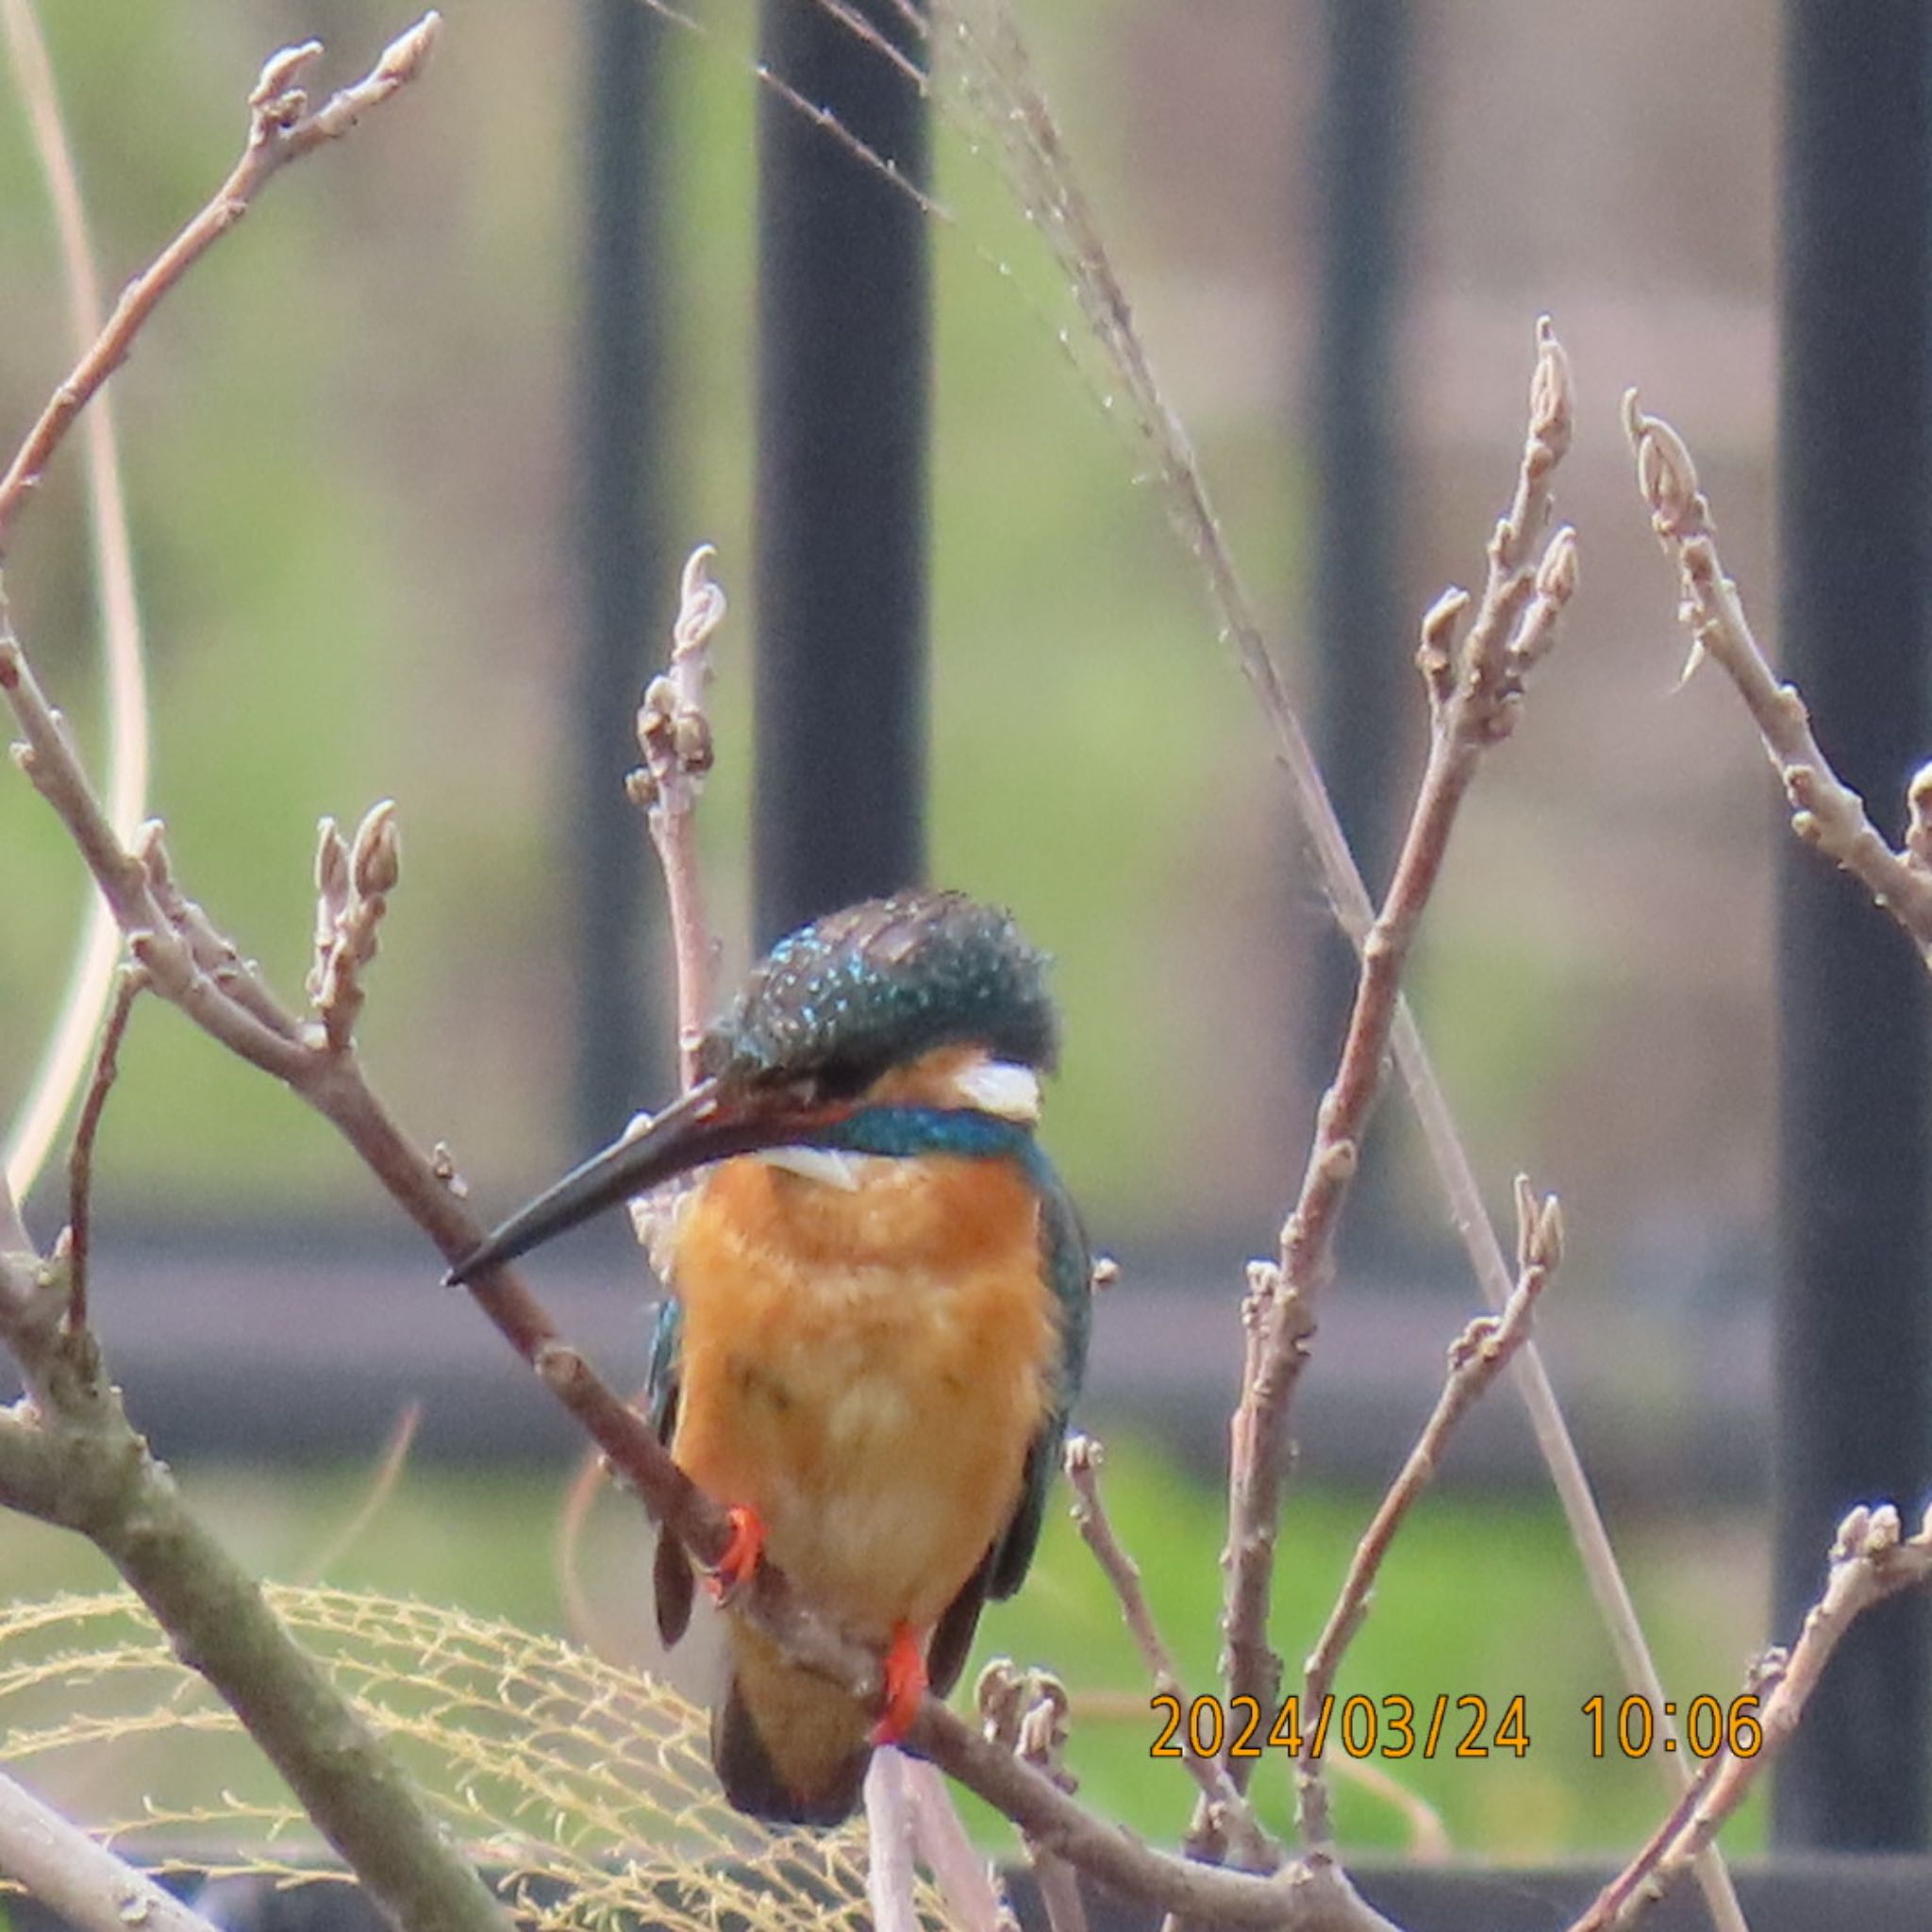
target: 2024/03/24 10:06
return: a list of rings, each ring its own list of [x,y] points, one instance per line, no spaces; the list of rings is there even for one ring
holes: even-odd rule
[[[1305,1732],[1298,1695],[1288,1696],[1264,1734],[1262,1707],[1251,1697],[1199,1696],[1188,1704],[1170,1692],[1153,1697],[1150,1707],[1167,1720],[1149,1749],[1155,1757],[1212,1757],[1225,1747],[1230,1757],[1258,1757],[1269,1748],[1320,1758],[1333,1740],[1350,1757],[1433,1758],[1444,1744],[1455,1757],[1482,1758],[1504,1750],[1523,1757],[1530,1745],[1524,1695],[1507,1700],[1492,1731],[1489,1700],[1477,1694],[1436,1696],[1423,1720],[1413,1701],[1405,1695],[1323,1697]],[[1755,1757],[1763,1745],[1758,1695],[1745,1692],[1725,1705],[1710,1695],[1695,1696],[1684,1708],[1684,1745],[1695,1758],[1707,1759],[1725,1750],[1740,1757]],[[1640,1695],[1624,1697],[1610,1724],[1607,1700],[1599,1692],[1580,1707],[1591,1723],[1591,1755],[1641,1758],[1658,1745],[1668,1754],[1680,1748],[1676,1736],[1660,1734],[1650,1703]],[[1661,1708],[1666,1719],[1676,1717],[1679,1707],[1667,1701]]]
[[[1743,1692],[1724,1706],[1713,1696],[1700,1694],[1684,1707],[1684,1742],[1691,1757],[1707,1760],[1726,1750],[1740,1759],[1755,1757],[1763,1745],[1758,1694]],[[1628,1758],[1645,1757],[1657,1742],[1667,1755],[1679,1749],[1676,1736],[1659,1737],[1650,1701],[1640,1695],[1626,1695],[1616,1707],[1614,1725],[1607,1725],[1607,1700],[1600,1692],[1584,1702],[1581,1712],[1591,1720],[1591,1755],[1603,1758],[1607,1749]],[[1678,1716],[1678,1705],[1666,1701],[1661,1707],[1666,1720]]]
[[[1167,1720],[1149,1749],[1155,1757],[1212,1757],[1225,1747],[1230,1757],[1258,1757],[1269,1748],[1320,1758],[1332,1741],[1349,1757],[1433,1758],[1441,1746],[1457,1757],[1486,1758],[1493,1750],[1513,1752],[1520,1759],[1530,1747],[1524,1695],[1509,1698],[1492,1730],[1490,1701],[1481,1696],[1439,1694],[1422,1716],[1412,1699],[1398,1693],[1374,1699],[1358,1693],[1338,1701],[1332,1692],[1323,1695],[1304,1731],[1299,1696],[1289,1694],[1270,1725],[1259,1703],[1250,1696],[1199,1696],[1188,1704],[1170,1692],[1153,1697],[1150,1707]]]

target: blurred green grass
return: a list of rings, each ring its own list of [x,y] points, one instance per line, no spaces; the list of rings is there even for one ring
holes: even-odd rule
[[[1419,1710],[1418,1739],[1438,1695],[1453,1705],[1435,1759],[1368,1760],[1437,1810],[1457,1852],[1508,1861],[1625,1850],[1654,1824],[1663,1800],[1657,1766],[1591,1757],[1585,1700],[1622,1694],[1555,1509],[1535,1501],[1457,1495],[1426,1498],[1396,1541],[1370,1618],[1351,1648],[1337,1695],[1409,1696]],[[1093,1807],[1157,1842],[1174,1842],[1185,1826],[1193,1790],[1181,1766],[1149,1757],[1161,1722],[1108,1587],[1061,1509],[1055,1509],[1035,1572],[1016,1599],[988,1611],[974,1669],[996,1654],[1055,1671],[1074,1697],[1071,1766]],[[325,1580],[451,1605],[545,1631],[561,1628],[552,1547],[561,1479],[525,1471],[462,1472],[416,1466]],[[1740,1525],[1643,1522],[1624,1539],[1624,1554],[1667,1688],[1681,1706],[1701,1693],[1729,1702],[1758,1640],[1738,1577],[1755,1561]],[[1217,1642],[1221,1500],[1150,1446],[1124,1439],[1111,1445],[1103,1482],[1119,1535],[1141,1564],[1152,1606],[1191,1691],[1210,1690]],[[299,1477],[228,1468],[186,1471],[185,1487],[231,1544],[267,1576],[296,1576],[356,1512],[368,1474],[348,1468]],[[1274,1634],[1291,1668],[1312,1643],[1374,1498],[1311,1488],[1291,1494],[1284,1535]],[[622,1642],[644,1643],[649,1618],[648,1533],[623,1502],[608,1498],[585,1544],[583,1567],[602,1624]],[[106,1565],[76,1540],[9,1519],[4,1525],[4,1588],[13,1596],[107,1587]],[[1409,1841],[1406,1821],[1338,1767],[1337,1826],[1351,1848],[1401,1848]],[[1515,1696],[1525,1699],[1529,1749],[1458,1759],[1449,1749],[1471,1721],[1456,1698],[1486,1700],[1489,1741]],[[1290,1829],[1291,1777],[1280,1752],[1269,1752],[1256,1770],[1257,1801],[1274,1829]],[[1757,1844],[1763,1827],[1755,1808],[1731,1830],[1732,1849]],[[1005,1827],[982,1812],[975,1824],[993,1844]]]

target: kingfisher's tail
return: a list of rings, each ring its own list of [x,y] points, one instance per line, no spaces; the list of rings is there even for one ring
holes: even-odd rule
[[[809,1672],[786,1664],[770,1640],[735,1618],[727,1618],[731,1664],[730,1683],[712,1718],[712,1749],[715,1769],[728,1800],[737,1809],[772,1824],[826,1825],[843,1823],[858,1807],[872,1750],[868,1716],[851,1697]]]

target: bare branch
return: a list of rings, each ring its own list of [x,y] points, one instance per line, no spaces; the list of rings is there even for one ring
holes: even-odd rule
[[[118,1074],[118,1053],[135,1000],[147,983],[144,970],[136,965],[121,969],[112,1006],[101,1038],[93,1072],[75,1133],[68,1162],[69,1209],[67,1228],[69,1295],[66,1322],[70,1330],[77,1334],[89,1326],[87,1291],[91,1244],[92,1179],[94,1144],[109,1092]]]
[[[1448,1376],[1432,1414],[1358,1543],[1337,1601],[1305,1669],[1304,1711],[1321,1710],[1331,1692],[1344,1650],[1366,1617],[1380,1567],[1406,1516],[1436,1474],[1450,1431],[1490,1387],[1528,1338],[1536,1303],[1561,1257],[1561,1217],[1555,1195],[1538,1202],[1524,1176],[1516,1184],[1519,1223],[1519,1273],[1517,1285],[1504,1315],[1478,1317],[1450,1347]],[[1298,1807],[1304,1844],[1332,1849],[1333,1834],[1322,1765],[1314,1751],[1315,1728],[1309,1725],[1296,1765]]]
[[[1314,1326],[1314,1303],[1330,1271],[1334,1227],[1358,1163],[1361,1137],[1383,1081],[1398,1011],[1401,973],[1444,858],[1451,830],[1483,753],[1513,728],[1528,668],[1548,649],[1550,632],[1575,582],[1574,540],[1567,530],[1543,542],[1552,509],[1550,476],[1570,443],[1572,398],[1567,362],[1546,319],[1541,324],[1527,433],[1511,505],[1491,538],[1486,589],[1459,647],[1454,635],[1468,604],[1459,594],[1438,602],[1424,620],[1419,663],[1432,706],[1431,751],[1385,904],[1363,942],[1357,994],[1335,1080],[1324,1096],[1298,1198],[1283,1228],[1278,1262],[1250,1273],[1248,1370],[1233,1424],[1224,1629],[1226,1690],[1273,1709],[1280,1690],[1280,1661],[1266,1640],[1274,1545],[1290,1446],[1287,1415]],[[1252,1766],[1230,1759],[1229,1775],[1243,1790]]]
[[[127,1932],[132,1925],[146,1932],[213,1932],[210,1923],[6,1775],[0,1773],[0,1872],[14,1878],[61,1920],[87,1932]]]
[[[1908,829],[1904,850],[1894,852],[1872,822],[1858,794],[1840,779],[1816,741],[1803,697],[1792,685],[1778,681],[1754,637],[1735,583],[1723,570],[1709,511],[1689,449],[1670,424],[1641,411],[1634,389],[1624,398],[1624,421],[1635,453],[1639,483],[1659,541],[1679,569],[1682,617],[1693,639],[1684,675],[1688,678],[1707,656],[1724,671],[1747,707],[1790,802],[1792,832],[1857,878],[1909,936],[1932,968],[1932,766],[1920,770],[1907,787]]]
[[[491,1893],[441,1828],[420,1795],[318,1662],[294,1642],[249,1577],[186,1507],[172,1477],[131,1426],[89,1332],[71,1332],[49,1309],[67,1304],[58,1257],[51,1267],[30,1254],[0,1256],[0,1338],[16,1357],[30,1392],[31,1410],[0,1411],[0,1502],[86,1536],[109,1558],[168,1632],[178,1655],[214,1687],[290,1785],[323,1834],[349,1863],[397,1924],[413,1932],[503,1932],[505,1921]]]
[[[1630,1924],[1641,1909],[1670,1888],[1707,1847],[1792,1735],[1833,1652],[1858,1616],[1890,1596],[1932,1582],[1932,1512],[1912,1538],[1903,1539],[1895,1507],[1859,1505],[1841,1521],[1831,1547],[1826,1589],[1806,1617],[1790,1650],[1773,1649],[1748,1675],[1744,1696],[1757,1702],[1743,1730],[1735,1715],[1727,1719],[1726,1747],[1708,1764],[1694,1791],[1678,1804],[1646,1846],[1573,1926],[1570,1932],[1598,1932]]]
[[[647,809],[647,822],[664,877],[671,919],[677,984],[677,1038],[681,1083],[688,1088],[696,1079],[698,1048],[714,1008],[717,949],[706,918],[694,818],[696,805],[713,760],[713,740],[704,694],[712,675],[708,642],[725,615],[725,596],[708,573],[716,551],[707,543],[693,550],[684,569],[667,671],[651,680],[636,720],[636,732],[644,763],[626,782],[630,797]]]
[[[323,53],[315,41],[284,49],[269,58],[249,99],[250,127],[242,156],[217,193],[123,294],[101,334],[53,396],[0,480],[0,558],[10,549],[14,522],[79,413],[131,352],[136,338],[155,308],[198,259],[245,215],[256,194],[282,166],[347,133],[366,111],[386,100],[422,72],[441,22],[432,11],[388,47],[365,79],[338,92],[312,113],[299,79]]]
[[[1051,1673],[1036,1668],[1021,1670],[1003,1657],[990,1663],[976,1681],[974,1697],[983,1733],[1043,1775],[1055,1788],[1071,1793],[1076,1787],[1063,1761],[1070,1732],[1070,1700],[1064,1684]],[[1087,1918],[1074,1869],[1058,1851],[1022,1833],[1052,1932],[1088,1932]]]
[[[1302,1859],[1267,1877],[1237,1873],[1154,1851],[1128,1833],[1093,1816],[1042,1772],[971,1726],[937,1699],[925,1699],[905,1742],[995,1806],[1037,1844],[1056,1853],[1117,1892],[1145,1900],[1159,1908],[1226,1926],[1333,1927],[1338,1932],[1396,1932],[1390,1923],[1361,1900],[1331,1859]]]
[[[1099,1473],[1104,1457],[1102,1445],[1092,1437],[1075,1433],[1065,1445],[1064,1467],[1074,1494],[1073,1513],[1076,1527],[1113,1588],[1126,1624],[1158,1695],[1170,1695],[1191,1703],[1146,1599],[1139,1566],[1119,1542],[1100,1494]],[[1184,1758],[1237,1865],[1249,1871],[1273,1872],[1281,1862],[1280,1851],[1261,1829],[1245,1796],[1235,1787],[1221,1757],[1196,1752],[1189,1726],[1182,1726]]]

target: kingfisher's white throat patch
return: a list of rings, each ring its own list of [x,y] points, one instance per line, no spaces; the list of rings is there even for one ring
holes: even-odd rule
[[[788,1146],[762,1150],[755,1157],[770,1166],[844,1191],[857,1191],[860,1182],[861,1165],[869,1157],[846,1151],[799,1146]]]

